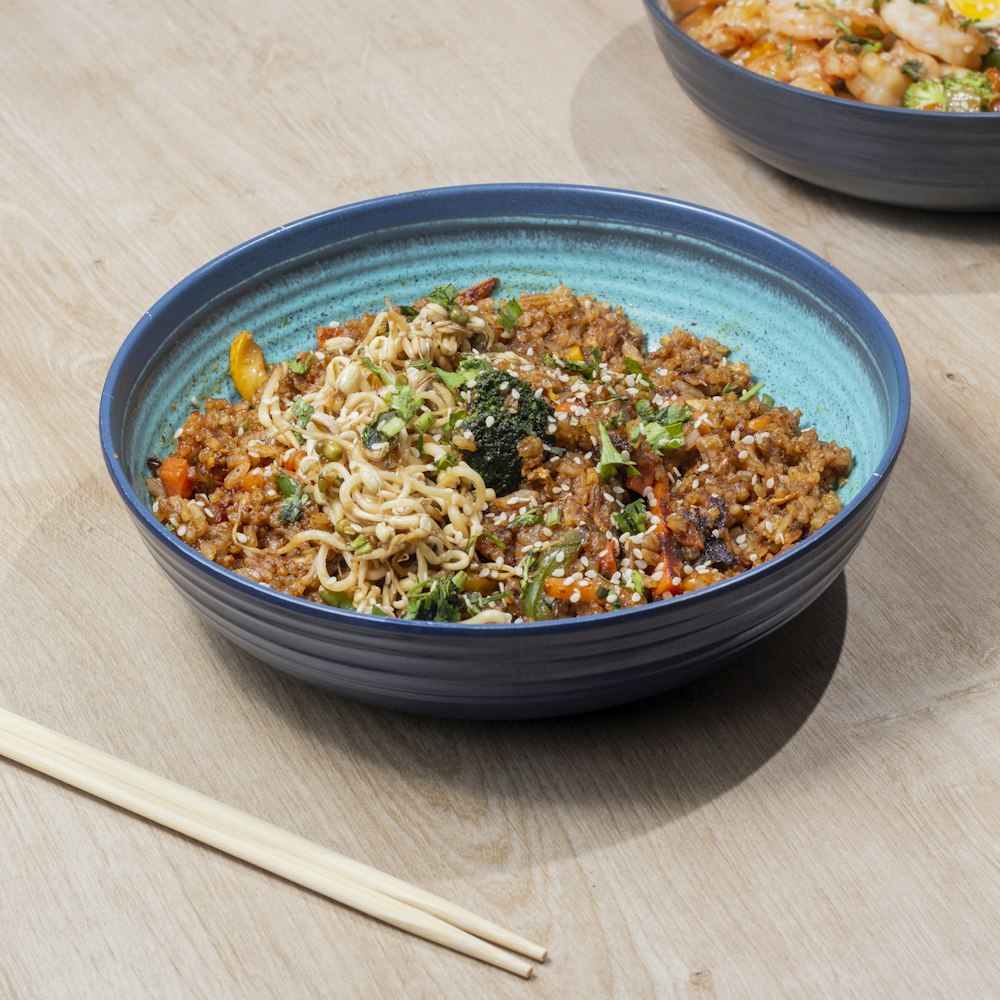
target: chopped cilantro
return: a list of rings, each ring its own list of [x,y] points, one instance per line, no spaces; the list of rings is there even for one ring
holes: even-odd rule
[[[596,376],[600,362],[600,354],[596,347],[592,353],[593,362],[565,359],[550,353],[543,355],[541,360],[547,367],[556,367],[568,372],[572,372],[580,375],[587,381],[592,381]]]
[[[643,500],[639,498],[626,506],[621,512],[612,514],[611,519],[621,532],[631,535],[638,535],[643,533],[646,529],[648,514],[647,508]]]
[[[484,370],[492,367],[484,358],[471,357],[463,360],[456,371],[451,372],[435,367],[434,370],[442,382],[453,391],[467,387],[475,381],[477,375]]]
[[[511,299],[504,303],[498,308],[497,313],[498,320],[505,331],[510,332],[523,311],[516,299]]]
[[[457,466],[459,459],[452,453],[448,452],[438,458],[434,464],[437,469],[443,470]]]
[[[598,467],[599,476],[603,479],[608,479],[617,472],[619,466],[630,475],[638,475],[638,471],[634,464],[619,451],[614,445],[603,422],[599,422],[598,427],[601,446],[601,450]]]
[[[300,427],[304,428],[308,425],[315,410],[313,406],[305,402],[302,397],[297,395],[292,404],[291,411],[297,423]]]
[[[536,525],[542,522],[544,516],[544,511],[540,508],[528,508],[522,511],[508,522],[510,527],[527,526]]]
[[[295,359],[289,360],[288,365],[289,370],[296,374],[303,374],[308,371],[313,359],[313,355],[310,351],[303,360]]]
[[[561,519],[561,510],[557,507],[551,507],[546,511],[545,518],[545,525],[548,527],[553,527],[559,524]]]
[[[370,450],[374,450],[400,433],[419,408],[421,402],[407,383],[385,397],[388,408],[366,427],[362,437],[363,445]]]
[[[430,301],[448,308],[457,297],[458,293],[457,289],[450,283],[443,286],[437,286],[425,297]]]
[[[281,471],[276,478],[276,484],[279,491],[285,499],[278,512],[278,518],[284,524],[291,524],[298,520],[302,515],[304,507],[308,499],[304,486]]]
[[[460,620],[466,608],[466,604],[461,593],[468,575],[464,571],[452,575],[422,581],[407,593],[407,608],[403,618],[443,622],[455,622]]]
[[[645,373],[642,363],[633,358],[625,357],[622,362],[627,373],[638,376],[645,384],[650,385],[649,380]]]

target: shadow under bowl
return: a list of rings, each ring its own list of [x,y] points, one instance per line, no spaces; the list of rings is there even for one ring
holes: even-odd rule
[[[651,195],[564,185],[487,185],[411,192],[330,210],[272,231],[220,256],[177,285],[143,316],[113,360],[101,400],[100,431],[107,468],[153,557],[194,608],[236,644],[283,671],[351,698],[412,712],[482,718],[540,717],[602,708],[666,690],[719,666],[797,615],[836,578],[868,526],[903,440],[909,407],[908,379],[901,351],[887,322],[857,287],[822,259],[772,232],[714,211]],[[787,553],[719,585],[661,603],[579,619],[505,625],[448,624],[378,618],[283,595],[213,564],[166,530],[153,517],[145,484],[147,457],[171,452],[174,432],[196,400],[232,396],[227,367],[228,345],[236,330],[251,329],[269,357],[286,357],[311,345],[314,327],[380,309],[386,296],[408,303],[444,281],[461,287],[490,275],[501,276],[504,294],[547,290],[559,282],[623,306],[654,344],[676,325],[723,341],[766,382],[777,401],[801,409],[804,424],[853,449],[856,466],[842,494],[845,509],[834,521]]]
[[[771,166],[810,183],[856,197],[892,205],[944,211],[1000,211],[1000,113],[953,113],[883,107],[806,91],[747,70],[706,49],[679,29],[657,0],[644,0],[649,19],[669,68],[690,99],[744,149]]]

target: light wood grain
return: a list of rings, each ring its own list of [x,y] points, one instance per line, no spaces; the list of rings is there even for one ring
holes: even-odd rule
[[[551,945],[552,960],[527,984],[401,934],[11,764],[0,766],[0,995],[6,998],[502,997],[996,997],[1000,905],[1000,646],[996,444],[1000,236],[997,217],[946,216],[868,205],[790,180],[742,154],[678,92],[635,1],[486,5],[468,2],[332,3],[7,2],[0,6],[0,337],[4,361],[0,395],[0,531],[5,707],[430,889]],[[730,669],[673,695],[595,716],[547,723],[488,725],[409,718],[347,703],[285,679],[218,638],[187,609],[153,568],[105,476],[96,439],[96,406],[107,365],[134,321],[172,284],[213,255],[271,226],[362,197],[439,184],[520,179],[605,183],[707,203],[779,230],[827,258],[865,288],[897,331],[910,366],[915,399],[909,438],[880,512],[842,580],[800,619]]]

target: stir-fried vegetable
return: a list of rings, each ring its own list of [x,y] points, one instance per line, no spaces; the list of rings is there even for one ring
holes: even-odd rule
[[[230,348],[230,373],[236,389],[244,399],[249,402],[257,391],[268,379],[267,367],[263,352],[253,339],[252,332],[244,330],[235,337]]]

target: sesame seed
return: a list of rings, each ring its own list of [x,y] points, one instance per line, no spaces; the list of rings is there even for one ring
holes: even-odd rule
[[[765,484],[768,489],[773,489],[774,485],[775,485],[775,481],[774,477],[769,477]]]
[[[187,529],[186,525],[181,525],[176,529],[176,533],[178,537],[184,537],[187,533]]]
[[[491,414],[486,416],[485,425],[488,427],[492,427],[495,423],[495,417]]]
[[[747,450],[743,449],[738,453],[738,457],[740,460],[744,460],[748,458],[749,454]]]
[[[639,593],[633,593],[631,599],[633,603],[639,603],[643,597]]]
[[[580,590],[574,590],[571,595],[569,599],[570,603],[575,604],[579,602],[581,598]]]
[[[700,485],[700,478],[695,478],[691,484],[691,490],[698,489]]]
[[[235,535],[236,540],[241,544],[245,544],[247,541],[247,536],[241,532],[237,532]]]
[[[682,581],[680,577],[676,576],[672,578],[671,582],[673,586],[680,586]]]
[[[741,533],[735,540],[737,544],[742,545],[746,542],[747,537],[745,533]]]
[[[709,463],[703,463],[697,470],[700,474],[709,470]]]

